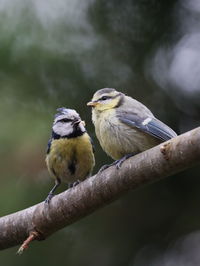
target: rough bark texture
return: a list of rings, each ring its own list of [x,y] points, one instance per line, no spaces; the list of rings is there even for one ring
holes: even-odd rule
[[[199,163],[200,155],[200,127],[195,129],[153,148],[128,159],[123,163],[122,168],[118,170],[113,166],[98,174],[86,180],[75,187],[64,192],[54,197],[48,205],[43,202],[31,207],[4,217],[0,218],[0,249],[3,249],[20,244],[27,238],[32,231],[39,233],[40,239],[44,239],[56,231],[74,222],[100,208],[119,197],[127,191],[158,180],[183,170]]]

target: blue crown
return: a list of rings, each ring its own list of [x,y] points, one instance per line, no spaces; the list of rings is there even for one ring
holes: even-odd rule
[[[62,107],[57,109],[58,113],[55,114],[55,118],[61,115],[67,114],[68,113],[70,109],[64,108],[66,107]]]

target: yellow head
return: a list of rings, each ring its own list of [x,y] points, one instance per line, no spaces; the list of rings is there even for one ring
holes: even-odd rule
[[[110,88],[103,88],[105,89],[98,90],[94,95],[91,101],[87,103],[87,105],[93,107],[95,110],[100,112],[118,107],[122,103],[124,96],[124,94],[115,90],[116,89]]]

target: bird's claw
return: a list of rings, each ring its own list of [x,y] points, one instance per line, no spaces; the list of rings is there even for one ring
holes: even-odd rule
[[[49,204],[54,195],[53,193],[49,193],[46,199],[45,200],[45,204]]]
[[[122,163],[124,163],[122,162],[124,161],[120,162],[121,158],[120,160],[117,160],[112,163],[108,165],[108,164],[102,166],[98,172],[99,173],[103,172],[105,170],[110,167],[115,165],[118,170],[120,168]]]
[[[112,166],[112,164],[108,165],[107,163],[106,165],[104,165],[99,169],[98,173],[101,173],[102,172],[111,166]]]
[[[125,160],[135,155],[135,153],[131,153],[129,154],[128,154],[123,157],[122,158],[115,161],[109,165],[107,164],[102,166],[98,172],[99,173],[100,173],[106,169],[110,167],[115,165],[118,171],[121,167],[121,166]]]
[[[77,185],[81,182],[79,180],[75,181],[72,185],[72,187],[78,186]]]
[[[126,159],[122,160],[123,158],[122,159],[115,161],[116,168],[119,169],[120,169],[122,164],[125,160]]]
[[[117,169],[120,169],[122,164],[123,164],[124,161],[131,157],[135,155],[135,153],[131,153],[126,155],[125,156],[118,160],[114,162],[116,166]]]
[[[68,186],[69,189],[74,187],[78,185],[78,184],[82,181],[78,180],[73,183],[69,183]]]

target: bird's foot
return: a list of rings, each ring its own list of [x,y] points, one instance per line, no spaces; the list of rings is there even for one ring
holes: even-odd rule
[[[78,184],[82,181],[79,180],[75,181],[72,185],[72,187],[74,187],[78,185]]]
[[[68,188],[72,188],[78,185],[81,181],[79,180],[75,181],[74,183],[70,183],[68,184]]]
[[[119,169],[121,168],[121,166],[125,160],[126,160],[131,157],[135,155],[135,153],[129,153],[131,154],[126,154],[125,156],[120,159],[115,161],[113,164],[114,165],[116,165],[116,168]]]
[[[108,165],[108,164],[102,166],[98,172],[99,173],[100,173],[106,169],[110,167],[115,165],[117,169],[120,169],[123,162],[127,159],[135,155],[135,153],[131,153],[126,155],[125,156],[120,159],[119,159]]]
[[[114,164],[106,164],[102,166],[99,170],[97,174],[102,172],[106,169],[113,165]]]
[[[50,192],[45,200],[45,204],[49,204],[54,195],[54,194]]]
[[[54,187],[52,188],[47,197],[45,201],[46,204],[49,204],[54,195],[54,193],[57,188],[60,184],[61,182],[59,178],[56,178]]]

